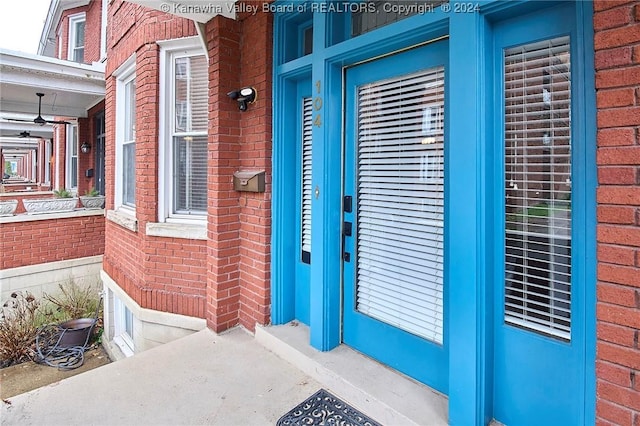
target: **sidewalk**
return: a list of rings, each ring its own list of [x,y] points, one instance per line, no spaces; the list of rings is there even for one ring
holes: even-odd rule
[[[207,329],[133,356],[9,399],[10,404],[2,403],[0,411],[1,425],[111,425],[201,425],[248,426],[275,425],[278,419],[320,389],[325,389],[383,425],[446,425],[448,416],[446,397],[366,357],[343,345],[329,352],[319,352],[309,345],[309,332],[307,326],[297,324],[256,328],[255,337],[239,327],[218,335]]]
[[[11,398],[10,405],[3,403],[0,413],[2,425],[274,425],[280,417],[321,388],[320,384],[261,346],[247,331],[237,328],[225,334],[216,335],[209,330],[204,330],[187,337],[33,391]]]

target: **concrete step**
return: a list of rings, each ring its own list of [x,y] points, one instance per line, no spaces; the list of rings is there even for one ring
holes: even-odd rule
[[[444,425],[448,424],[448,401],[447,397],[426,386],[411,379],[367,357],[344,345],[327,352],[318,351],[309,345],[309,330],[307,326],[295,322],[280,326],[256,327],[255,337],[257,341],[274,353],[292,364],[322,384],[327,390],[383,425]]]

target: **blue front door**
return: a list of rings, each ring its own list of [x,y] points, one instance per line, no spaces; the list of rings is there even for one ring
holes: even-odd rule
[[[444,263],[446,192],[446,129],[447,41],[424,45],[346,69],[345,104],[345,163],[343,247],[344,295],[343,341],[358,350],[446,394],[448,387],[448,375]]]
[[[494,74],[497,149],[494,159],[498,177],[494,189],[497,194],[495,275],[494,418],[507,425],[562,425],[583,424],[585,415],[585,287],[590,284],[585,278],[586,249],[588,229],[586,215],[590,166],[585,163],[590,147],[584,137],[586,123],[580,119],[580,80],[582,63],[575,27],[573,7],[567,5],[519,17],[497,25],[495,29]]]

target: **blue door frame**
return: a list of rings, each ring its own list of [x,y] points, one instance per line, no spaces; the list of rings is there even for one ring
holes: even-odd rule
[[[449,154],[447,167],[458,172],[449,180],[449,191],[458,195],[449,204],[449,243],[445,248],[448,301],[449,370],[448,379],[449,419],[451,424],[487,424],[493,416],[493,327],[495,316],[493,309],[495,269],[491,266],[496,237],[493,233],[493,212],[497,189],[492,189],[492,157],[501,154],[492,144],[494,115],[486,100],[493,97],[492,77],[494,27],[496,23],[538,9],[555,6],[557,2],[479,2],[480,12],[446,13],[439,8],[432,13],[414,16],[354,38],[344,37],[345,18],[339,14],[313,12],[313,54],[291,58],[284,50],[290,49],[292,28],[300,25],[296,14],[276,14],[274,32],[274,104],[272,278],[272,323],[281,324],[295,319],[295,270],[291,265],[293,232],[290,228],[292,217],[287,205],[292,159],[295,155],[287,123],[288,105],[300,79],[311,77],[312,97],[321,99],[315,104],[313,135],[313,248],[309,288],[310,345],[320,350],[330,350],[341,343],[342,275],[341,248],[342,204],[342,131],[344,120],[341,102],[343,91],[343,68],[374,57],[387,54],[445,35],[449,35],[449,104],[450,140],[456,143]],[[585,245],[583,278],[586,283],[583,302],[585,314],[584,424],[592,424],[595,419],[595,127],[584,125],[581,136],[587,145],[581,164],[585,188],[584,197],[577,201],[584,209]],[[574,117],[584,123],[595,123],[595,101],[593,55],[592,3],[575,1],[572,10],[576,18],[576,60],[581,64],[573,78],[579,85]],[[451,1],[451,11],[461,11],[463,2]],[[280,0],[279,4],[300,4]]]

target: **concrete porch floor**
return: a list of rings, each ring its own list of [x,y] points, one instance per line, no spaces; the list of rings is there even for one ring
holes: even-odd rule
[[[329,352],[319,352],[308,346],[308,329],[304,326],[283,326],[258,328],[254,336],[240,328],[218,335],[207,329],[189,336],[42,388],[9,399],[11,404],[3,403],[0,412],[2,425],[274,425],[280,417],[321,388],[325,389],[384,425],[439,425],[447,423],[447,402],[445,397],[343,346]]]

